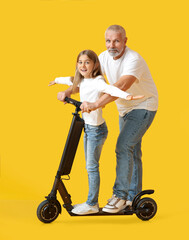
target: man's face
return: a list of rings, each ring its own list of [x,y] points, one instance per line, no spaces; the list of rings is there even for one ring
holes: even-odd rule
[[[125,49],[125,45],[127,40],[128,39],[123,37],[121,32],[111,31],[113,30],[109,30],[105,33],[106,47],[109,53],[115,60],[119,58],[123,55]]]

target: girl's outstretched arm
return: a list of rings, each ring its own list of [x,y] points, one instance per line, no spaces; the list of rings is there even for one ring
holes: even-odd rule
[[[71,86],[73,85],[73,81],[74,77],[70,76],[72,77],[58,77],[54,79],[56,80],[51,81],[48,86],[51,86],[55,84],[63,84]]]
[[[56,84],[55,80],[53,81],[51,81],[48,86],[52,86],[52,85]]]
[[[73,88],[72,84],[73,86],[73,81],[74,77],[59,77],[57,78],[53,81],[50,82],[48,86],[51,86],[55,84],[64,84],[70,86],[69,88],[64,91],[60,92],[58,92],[57,96],[58,100],[63,101],[61,102],[67,103],[64,101],[65,97],[70,97],[72,93]],[[75,93],[78,93],[79,91],[79,87],[77,88],[76,89]]]
[[[114,97],[118,97],[124,99],[126,99],[128,101],[132,100],[136,100],[140,99],[144,97],[144,95],[132,95],[132,94],[125,91],[122,91],[122,90],[118,88],[113,85],[110,85],[105,82],[103,82],[105,81],[100,79],[99,78],[98,83],[96,87],[98,88],[99,92],[102,92]]]
[[[132,95],[128,95],[126,98],[126,100],[129,100],[127,101],[132,100],[136,100],[141,99],[145,97],[144,95],[138,95],[134,96]]]

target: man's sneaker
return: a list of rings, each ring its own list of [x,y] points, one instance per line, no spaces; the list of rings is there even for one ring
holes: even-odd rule
[[[98,204],[97,204],[93,206],[86,204],[88,203],[84,203],[82,204],[78,204],[73,208],[71,212],[78,215],[86,215],[90,214],[97,213],[99,212],[99,208]]]
[[[132,201],[128,200],[126,202],[126,206],[130,206],[131,208],[132,204]]]
[[[102,211],[110,213],[116,213],[120,211],[126,207],[127,206],[126,202],[128,201],[126,200],[124,200],[119,198],[114,195],[113,195],[111,199],[108,200],[108,204],[102,209]]]

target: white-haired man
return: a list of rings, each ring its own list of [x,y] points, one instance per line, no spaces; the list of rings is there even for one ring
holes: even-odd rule
[[[89,112],[101,107],[115,100],[118,108],[120,133],[116,145],[116,157],[117,161],[116,172],[116,179],[113,188],[113,194],[106,206],[101,210],[111,213],[117,213],[132,203],[134,196],[142,190],[142,168],[141,155],[142,157],[141,146],[142,138],[146,131],[152,123],[158,107],[158,95],[156,87],[146,63],[140,55],[126,46],[127,40],[125,29],[119,25],[112,25],[106,30],[105,34],[106,46],[107,50],[103,52],[99,55],[100,64],[103,72],[106,76],[110,84],[115,86],[134,95],[144,95],[145,97],[139,100],[133,101],[127,101],[113,97],[105,93],[96,103],[83,102],[81,108],[83,112]],[[58,99],[64,101],[65,96],[69,96],[72,90],[68,89],[67,91],[58,93]]]
[[[112,25],[105,31],[105,38],[107,51],[102,52],[99,57],[103,73],[107,76],[109,83],[117,87],[134,95],[144,95],[146,98],[134,101],[126,101],[121,99],[117,99],[105,94],[95,103],[90,103],[84,102],[81,107],[83,111],[89,112],[103,106],[112,101],[116,100],[117,107],[119,112],[119,117],[120,133],[117,141],[116,150],[117,165],[116,168],[116,179],[113,188],[113,195],[111,199],[109,199],[107,204],[103,209],[104,212],[116,213],[132,203],[134,196],[142,190],[142,168],[141,155],[142,157],[141,146],[142,138],[146,131],[152,123],[158,107],[158,95],[157,90],[147,65],[143,58],[137,53],[126,46],[127,40],[125,29],[121,26],[117,25]]]

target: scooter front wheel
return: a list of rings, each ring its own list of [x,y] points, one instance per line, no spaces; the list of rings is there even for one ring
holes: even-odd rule
[[[55,201],[51,201],[53,202],[46,200],[42,202],[41,202],[37,209],[37,216],[40,221],[44,223],[50,223],[54,221],[58,216],[60,212],[59,207],[60,209],[60,204],[57,200]]]
[[[146,221],[154,217],[157,211],[157,205],[155,201],[151,198],[144,198],[138,201],[140,202],[137,203],[136,210],[136,214],[139,219]]]

